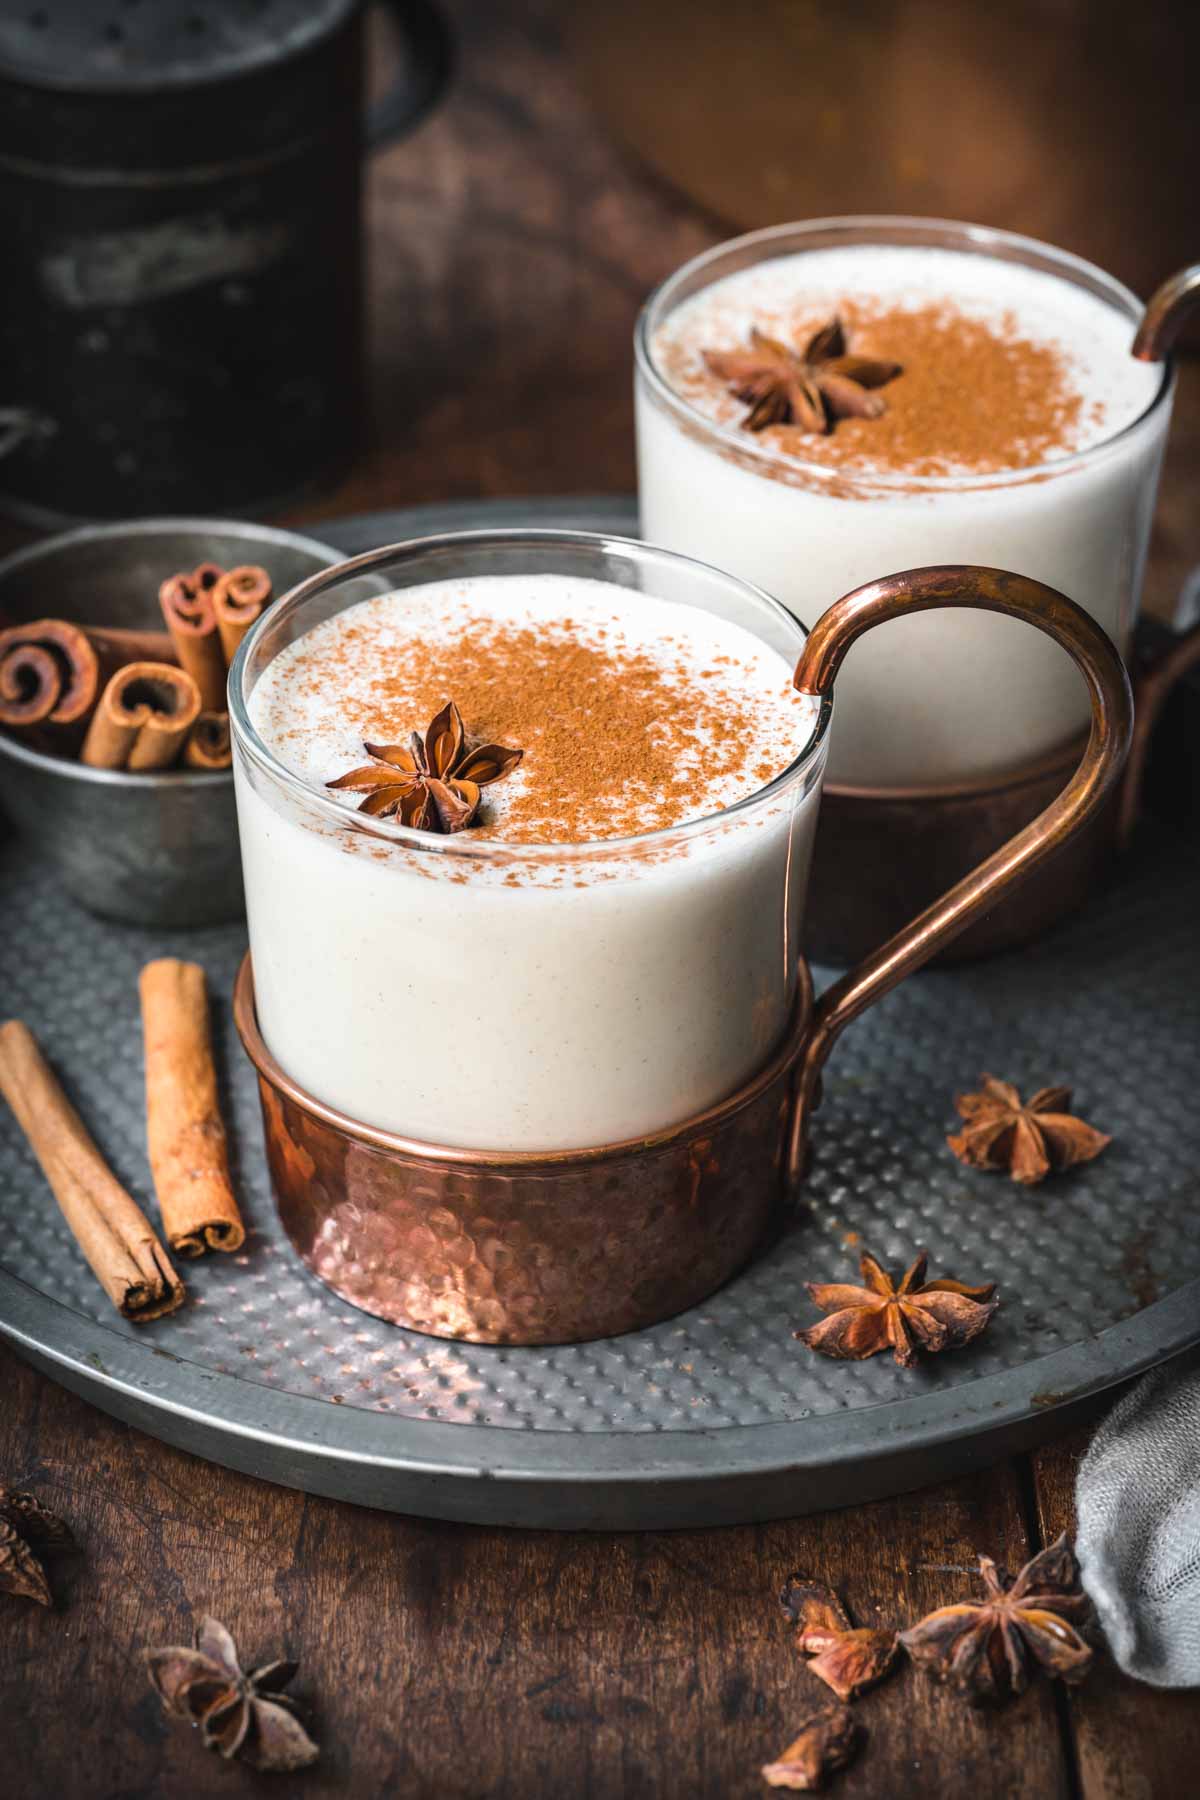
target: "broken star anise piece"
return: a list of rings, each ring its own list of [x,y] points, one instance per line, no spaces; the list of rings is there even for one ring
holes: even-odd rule
[[[814,1303],[830,1316],[814,1326],[796,1331],[794,1335],[813,1350],[835,1359],[863,1360],[891,1347],[896,1363],[906,1367],[915,1365],[920,1351],[931,1353],[961,1348],[982,1334],[995,1311],[994,1284],[972,1287],[948,1278],[926,1283],[927,1254],[921,1251],[897,1284],[872,1255],[864,1251],[859,1264],[865,1285],[806,1283]]]
[[[1112,1141],[1110,1137],[1070,1114],[1071,1090],[1065,1086],[1042,1088],[1023,1104],[1018,1090],[1011,1084],[984,1073],[979,1091],[956,1095],[955,1106],[965,1123],[962,1132],[946,1138],[951,1151],[967,1166],[988,1170],[1007,1170],[1013,1180],[1028,1186],[1039,1183],[1049,1174],[1093,1159]]]
[[[752,409],[742,421],[742,429],[757,432],[774,425],[789,425],[803,432],[829,434],[836,419],[845,417],[878,418],[887,409],[884,401],[875,391],[903,372],[900,364],[849,354],[841,321],[836,317],[811,337],[802,354],[753,326],[748,349],[703,352],[706,367]]]
[[[222,1623],[208,1616],[201,1618],[194,1647],[171,1646],[145,1651],[149,1675],[168,1712],[200,1726],[204,1745],[227,1759],[237,1758],[262,1771],[294,1771],[314,1763],[319,1749],[295,1716],[294,1702],[281,1691],[296,1673],[296,1662],[281,1660],[266,1664],[247,1674],[241,1670],[233,1638]]]
[[[848,1701],[883,1679],[896,1665],[898,1646],[896,1632],[871,1628],[855,1628],[834,1590],[798,1574],[791,1576],[779,1595],[784,1610],[797,1626],[796,1648],[808,1658],[806,1669],[827,1684],[841,1701]]]
[[[812,1791],[821,1788],[828,1776],[849,1763],[858,1751],[864,1734],[849,1708],[840,1703],[818,1708],[803,1720],[797,1735],[776,1761],[762,1767],[762,1777],[769,1786],[794,1791]]]
[[[984,1602],[962,1602],[936,1610],[899,1637],[912,1660],[924,1672],[978,1703],[1021,1694],[1039,1669],[1074,1685],[1082,1680],[1090,1668],[1093,1652],[1077,1629],[1090,1615],[1090,1603],[1078,1584],[1078,1566],[1064,1534],[1025,1565],[1011,1584],[990,1557],[980,1556],[980,1570],[988,1593]]]
[[[0,1591],[31,1599],[48,1607],[53,1605],[53,1599],[39,1551],[71,1551],[77,1548],[71,1529],[31,1494],[0,1484]]]
[[[522,760],[523,750],[494,744],[470,744],[457,705],[451,700],[437,713],[424,734],[412,733],[407,746],[363,743],[371,762],[325,784],[331,790],[366,790],[357,810],[375,817],[398,817],[403,825],[436,833],[452,833],[468,827],[477,813],[482,788],[510,774]]]

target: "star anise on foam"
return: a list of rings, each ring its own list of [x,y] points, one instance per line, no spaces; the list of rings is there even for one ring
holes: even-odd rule
[[[1012,1582],[990,1557],[980,1556],[980,1570],[988,1595],[982,1602],[964,1602],[938,1609],[899,1636],[911,1659],[924,1672],[978,1703],[1021,1694],[1039,1670],[1075,1685],[1088,1673],[1094,1653],[1076,1628],[1088,1620],[1091,1605],[1079,1585],[1078,1567],[1065,1533],[1026,1564]]]
[[[357,810],[375,817],[397,816],[404,825],[436,833],[454,833],[469,825],[477,813],[482,788],[512,773],[523,757],[521,749],[492,744],[470,744],[457,705],[451,700],[438,712],[424,734],[412,733],[407,746],[364,743],[364,749],[373,760],[326,784],[329,789],[366,790]]]
[[[1048,1175],[1093,1159],[1112,1141],[1110,1137],[1070,1114],[1071,1090],[1065,1086],[1042,1088],[1024,1105],[1015,1086],[984,1073],[979,1091],[957,1095],[954,1105],[965,1122],[961,1133],[946,1138],[951,1151],[966,1165],[985,1170],[1007,1170],[1013,1180],[1028,1186],[1039,1183]]]
[[[883,1679],[894,1669],[899,1652],[896,1631],[873,1628],[855,1628],[835,1591],[801,1574],[793,1574],[780,1592],[780,1603],[789,1619],[796,1625],[795,1644],[805,1658],[808,1671],[823,1681],[844,1702],[851,1700]]]
[[[742,428],[756,432],[774,425],[790,425],[804,432],[828,434],[839,417],[878,418],[887,406],[875,391],[902,373],[902,364],[849,354],[841,321],[837,317],[814,334],[801,353],[752,326],[748,349],[703,352],[706,367],[752,409],[742,421]]]
[[[806,1283],[814,1303],[830,1316],[813,1326],[793,1334],[810,1348],[834,1359],[863,1360],[891,1347],[896,1363],[906,1367],[916,1365],[920,1351],[932,1353],[964,1347],[983,1332],[995,1311],[994,1284],[972,1287],[948,1278],[926,1283],[927,1253],[921,1251],[897,1284],[872,1255],[864,1251],[859,1263],[865,1285]]]
[[[228,1759],[238,1758],[263,1771],[296,1771],[315,1762],[320,1751],[294,1714],[294,1702],[281,1691],[297,1672],[295,1661],[277,1660],[245,1674],[240,1666],[234,1640],[224,1625],[207,1615],[200,1620],[194,1647],[169,1646],[144,1652],[150,1678],[168,1712],[200,1726],[205,1747]]]
[[[76,1551],[77,1546],[71,1530],[65,1522],[29,1493],[0,1484],[0,1591],[31,1599],[47,1607],[54,1606],[53,1598],[40,1552]]]

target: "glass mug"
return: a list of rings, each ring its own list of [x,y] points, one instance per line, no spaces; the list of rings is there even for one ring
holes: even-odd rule
[[[1125,428],[1084,451],[1013,472],[924,478],[900,472],[867,473],[770,455],[739,425],[716,425],[673,390],[656,357],[655,336],[675,309],[722,278],[785,256],[849,247],[930,247],[1036,270],[1097,298],[1128,322],[1130,350],[1144,307],[1121,283],[1077,257],[1013,233],[945,221],[862,216],[759,229],[688,261],[649,297],[634,334],[641,527],[647,539],[715,564],[766,588],[803,619],[877,570],[920,566],[933,548],[942,559],[1011,568],[1061,589],[1085,608],[1126,654],[1139,598],[1158,477],[1170,419],[1174,380],[1167,362],[1144,412]],[[1008,621],[972,615],[902,619],[858,653],[843,678],[828,770],[830,786],[856,791],[940,789],[999,777],[1071,745],[1087,723],[1087,699],[1067,656],[1033,642]],[[927,704],[931,685],[939,692],[938,706]]]
[[[313,576],[281,600],[249,632],[230,672],[230,707],[250,943],[234,1001],[239,1030],[258,1071],[272,1183],[286,1231],[310,1268],[344,1297],[375,1314],[435,1335],[505,1343],[572,1341],[641,1327],[701,1300],[750,1257],[799,1179],[820,1070],[837,1033],[1089,819],[1121,769],[1132,723],[1128,681],[1115,649],[1090,617],[1056,592],[1019,575],[976,568],[923,569],[871,583],[833,604],[809,634],[780,603],[728,574],[644,544],[581,532],[462,533],[379,550]],[[818,699],[812,733],[785,771],[722,813],[633,837],[552,846],[434,835],[350,811],[288,770],[256,732],[248,702],[273,658],[316,624],[371,595],[484,574],[585,576],[717,614],[751,632],[796,669],[795,686]],[[1055,639],[1082,670],[1092,702],[1091,737],[1079,768],[1046,813],[815,1003],[799,940],[836,680],[850,645],[898,612],[963,607],[1019,619]]]

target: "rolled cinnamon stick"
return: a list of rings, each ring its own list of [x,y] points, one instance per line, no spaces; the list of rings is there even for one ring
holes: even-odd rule
[[[200,710],[200,696],[195,682],[186,671],[173,665],[137,661],[117,671],[108,682],[90,722],[81,753],[81,760],[91,767],[145,771],[168,767],[177,760]]]
[[[225,1129],[220,1114],[210,1035],[204,973],[199,965],[165,957],[145,965],[139,980],[144,1038],[148,1151],[165,1234],[172,1248],[182,1255],[199,1256],[207,1248],[235,1252],[244,1242],[245,1232],[229,1177]]]
[[[67,1223],[99,1282],[122,1315],[136,1323],[147,1322],[180,1306],[185,1291],[147,1219],[111,1172],[43,1057],[32,1033],[18,1020],[0,1025],[0,1087],[40,1164]]]
[[[0,725],[18,729],[44,726],[67,727],[81,725],[97,702],[100,684],[100,662],[83,629],[59,619],[44,619],[0,630]]]
[[[266,570],[256,565],[244,565],[227,572],[214,589],[213,603],[226,664],[230,665],[242,640],[270,600],[272,593],[272,581]]]
[[[132,662],[174,663],[178,661],[170,635],[165,631],[88,625],[83,628],[88,639],[97,653],[103,667],[110,673],[119,667]]]
[[[183,762],[188,768],[216,772],[230,769],[232,762],[232,748],[228,713],[201,711],[195,721],[184,748]]]
[[[226,669],[214,611],[212,585],[199,585],[194,577],[180,573],[172,576],[160,585],[159,600],[178,662],[192,676],[200,692],[202,709],[221,710],[225,703]],[[201,574],[216,565],[201,565]]]

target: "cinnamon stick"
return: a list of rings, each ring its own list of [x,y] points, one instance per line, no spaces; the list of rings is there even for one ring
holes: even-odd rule
[[[178,759],[200,709],[199,691],[190,675],[174,665],[143,662],[129,664],[111,677],[90,722],[80,756],[86,765],[99,768],[145,771],[169,767]]]
[[[0,725],[21,729],[44,726],[67,727],[81,725],[96,704],[100,684],[100,662],[83,629],[59,619],[44,619],[0,630]]]
[[[132,1322],[145,1322],[175,1310],[184,1300],[184,1288],[147,1219],[112,1173],[44,1059],[32,1033],[21,1021],[13,1020],[0,1026],[0,1087],[39,1162],[67,1223],[94,1273],[117,1309]]]
[[[196,718],[184,748],[183,763],[190,768],[213,772],[228,770],[232,763],[232,748],[228,713],[202,711]]]
[[[241,641],[269,602],[272,594],[272,581],[266,570],[256,565],[243,565],[226,573],[214,589],[213,602],[226,663],[231,665]]]
[[[102,665],[110,674],[123,665],[133,662],[175,663],[177,659],[171,637],[166,631],[104,626],[87,625],[83,628]]]
[[[202,565],[193,575],[177,573],[162,583],[159,592],[160,604],[178,662],[197,683],[203,710],[221,710],[225,704],[226,672],[213,602],[214,582],[207,578],[216,565]]]
[[[165,957],[144,966],[139,981],[144,1033],[148,1152],[165,1233],[174,1251],[196,1257],[207,1248],[235,1252],[244,1242],[245,1232],[229,1177],[225,1131],[220,1112],[212,1053],[204,973],[199,965]]]

